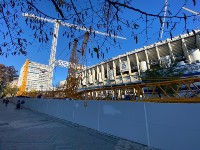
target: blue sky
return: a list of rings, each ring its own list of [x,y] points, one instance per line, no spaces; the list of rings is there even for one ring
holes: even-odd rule
[[[131,31],[125,27],[123,30],[123,36],[127,38],[127,40],[123,40],[117,39],[118,42],[120,42],[121,49],[117,47],[111,46],[109,51],[105,55],[105,60],[135,49],[157,42],[158,38],[158,34],[154,35],[155,32],[159,30],[160,26],[159,20],[155,20],[153,24],[151,29],[148,30],[149,39],[147,43],[144,42],[145,34],[141,34],[138,38],[139,38],[138,43],[135,42],[134,38],[130,36]],[[33,45],[27,48],[28,56],[18,56],[20,55],[14,56],[10,55],[6,58],[5,56],[0,56],[0,63],[7,65],[5,66],[9,66],[13,65],[19,72],[26,59],[43,64],[48,64],[50,54],[51,44],[52,37],[49,37],[49,43],[38,48],[39,43],[34,41]],[[134,7],[150,13],[158,13],[164,5],[164,0],[142,0],[144,1],[138,0],[134,0]],[[58,41],[56,58],[68,61],[69,57],[69,50],[67,45],[70,40],[62,36],[65,27],[60,27]],[[53,80],[54,84],[61,80],[65,80],[67,75],[67,68],[56,67],[54,72],[54,76]],[[30,28],[26,26],[25,22],[25,18],[22,16],[19,21],[24,30],[24,35],[28,41],[33,41],[33,36],[31,36],[32,32],[33,32]],[[44,12],[54,17],[54,9],[52,5],[47,5],[46,2],[48,0],[44,0],[38,4],[38,7]],[[177,7],[178,9],[182,5],[184,0],[177,1],[176,4],[173,0],[169,0],[169,6],[172,12],[178,12]],[[94,59],[88,53],[87,60],[87,66],[92,66],[90,65],[96,64],[104,60],[101,58],[97,59],[94,53]],[[127,19],[138,17],[138,13],[133,12],[129,13],[126,9],[121,16]],[[198,21],[192,21],[188,22],[188,27],[191,29],[198,29],[199,25],[200,17],[198,17]],[[200,9],[200,4],[198,1],[196,6],[193,6],[192,0],[185,6],[191,9],[200,12],[199,7]],[[183,28],[183,24],[180,24],[173,32],[174,37],[176,35],[182,34]],[[93,49],[95,46],[92,41],[88,43],[88,48]],[[181,10],[180,15],[187,14],[192,14],[184,10]],[[169,38],[169,34],[163,34],[163,40]],[[53,28],[53,24],[49,22],[48,27]],[[140,22],[140,29],[146,24]],[[77,34],[79,36],[85,33],[81,32]],[[92,0],[92,3],[95,4],[96,0]],[[5,26],[2,28],[6,30]],[[108,46],[109,42],[108,44],[104,46]]]

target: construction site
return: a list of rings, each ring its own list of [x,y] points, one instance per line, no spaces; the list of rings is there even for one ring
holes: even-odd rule
[[[127,38],[101,32],[56,20],[48,19],[25,13],[23,16],[33,19],[46,21],[54,24],[54,30],[50,56],[49,65],[40,64],[39,62],[33,62],[27,59],[21,69],[18,83],[19,89],[17,95],[13,100],[14,104],[23,99],[25,102],[24,107],[40,113],[42,113],[80,125],[97,131],[105,134],[112,135],[159,149],[197,149],[200,147],[198,139],[200,138],[199,127],[200,123],[199,119],[200,87],[200,30],[193,30],[187,34],[183,34],[149,45],[143,47],[112,58],[91,66],[86,65],[88,45],[91,34],[97,34],[123,40]],[[84,35],[82,39],[78,37],[74,39],[69,61],[55,60],[59,27],[62,26],[73,28],[84,31]],[[68,68],[68,72],[62,88],[55,89],[52,85],[53,73],[56,66]],[[161,70],[164,75],[159,77],[156,76],[146,77],[147,72],[152,70],[156,67],[165,68]],[[173,68],[174,77],[169,77],[167,73],[167,69]],[[76,47],[81,40],[81,49]],[[181,76],[177,75],[182,72]],[[99,49],[96,49],[97,54]]]
[[[26,96],[31,96],[35,97],[38,93],[42,94],[46,98],[50,97],[80,99],[104,99],[111,100],[115,99],[120,100],[137,100],[156,101],[160,100],[164,102],[172,101],[177,102],[185,102],[190,101],[194,102],[199,101],[199,96],[200,54],[200,30],[196,30],[188,34],[185,34],[150,45],[112,58],[96,65],[90,66],[85,66],[87,45],[89,40],[90,32],[86,30],[80,51],[78,53],[77,46],[78,39],[74,39],[73,46],[69,62],[55,59],[56,51],[57,38],[55,35],[53,38],[50,58],[49,65],[44,65],[26,60],[21,70],[18,85],[20,87],[17,95]],[[182,69],[183,70],[183,77],[180,79],[168,79],[167,77],[163,77],[160,82],[145,83],[141,77],[144,72],[156,66],[160,66],[168,68],[175,62],[178,64],[176,66],[177,72]],[[55,66],[68,67],[68,74],[63,88],[58,90],[53,90],[52,85],[53,70]],[[58,36],[59,23],[55,22],[54,34]],[[33,17],[37,19],[43,19],[28,15],[26,17]],[[167,92],[169,89],[173,91],[173,94]],[[114,37],[117,38],[124,38],[122,37]],[[163,94],[158,94],[158,91]]]

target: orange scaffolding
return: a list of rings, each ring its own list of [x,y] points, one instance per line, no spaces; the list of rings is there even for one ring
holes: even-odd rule
[[[84,100],[127,100],[141,102],[163,102],[167,103],[180,102],[190,102],[194,103],[196,102],[200,102],[200,78],[198,77],[195,77],[191,78],[187,78],[175,80],[159,82],[147,83],[128,85],[120,86],[108,87],[104,87],[86,90],[80,91],[82,92],[77,93],[77,97]]]
[[[74,94],[71,98],[81,100],[103,100],[122,101],[143,102],[149,102],[172,103],[199,103],[200,101],[200,78],[198,77],[194,77],[190,78],[176,79],[169,81],[155,82],[138,84],[126,85],[107,87],[101,87],[90,89],[83,89],[82,91],[75,93]],[[46,91],[42,93],[40,92],[45,98],[65,98],[69,97],[65,91],[66,90],[61,90],[59,91]],[[35,96],[39,93],[26,93],[28,97],[29,96]]]

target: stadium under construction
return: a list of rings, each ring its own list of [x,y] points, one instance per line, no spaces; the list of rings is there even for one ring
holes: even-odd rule
[[[126,53],[110,59],[99,64],[89,67],[81,72],[82,74],[82,81],[79,86],[79,90],[86,88],[92,88],[102,86],[107,86],[122,85],[136,83],[140,83],[140,79],[139,77],[142,73],[156,65],[160,65],[164,67],[169,67],[173,62],[177,62],[177,68],[185,68],[184,76],[199,76],[200,74],[200,31],[195,31],[194,33],[186,34],[175,37],[173,39],[169,39],[138,49]]]
[[[84,69],[80,72],[78,72],[81,78],[78,88],[79,91],[106,86],[124,85],[140,83],[140,74],[153,66],[157,65],[161,65],[167,67],[173,62],[178,62],[177,68],[185,68],[184,76],[200,76],[200,31],[196,30],[188,34],[185,34],[169,39],[138,49],[134,50],[110,59],[99,64],[88,67]],[[20,71],[20,75],[19,79],[18,86],[21,87],[21,92],[34,90],[39,91],[46,91],[50,89],[47,84],[52,83],[51,78],[49,78],[49,66],[33,62],[27,60]]]

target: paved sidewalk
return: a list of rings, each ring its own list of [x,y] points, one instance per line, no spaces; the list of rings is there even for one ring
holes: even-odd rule
[[[10,102],[6,108],[3,104],[1,99],[0,102],[0,150],[147,150],[151,149],[145,146],[118,138],[110,136],[105,135],[91,129],[84,127],[65,121],[61,120],[39,113],[34,112],[27,109],[23,109],[19,110],[15,109],[15,105]]]

